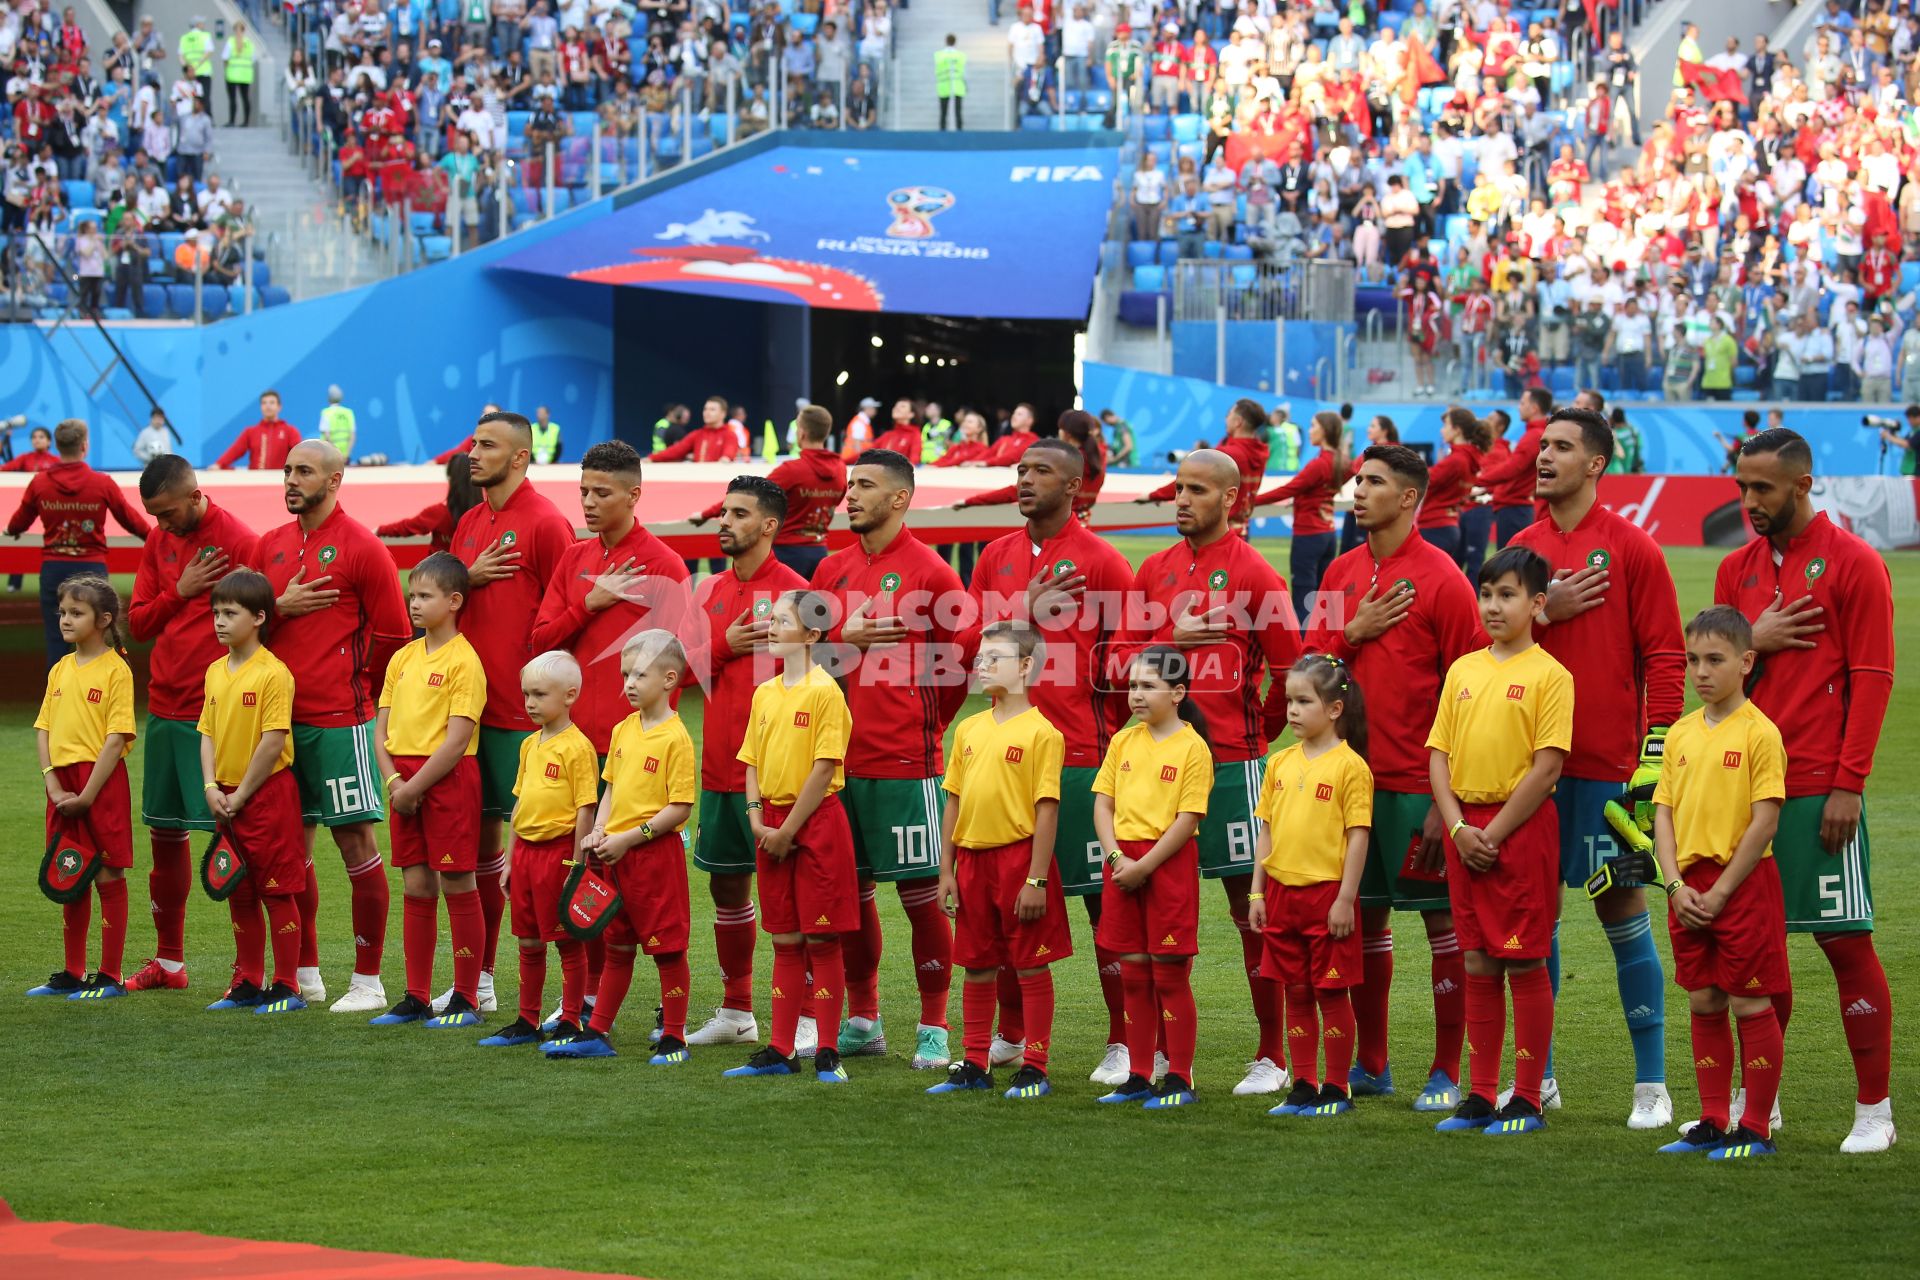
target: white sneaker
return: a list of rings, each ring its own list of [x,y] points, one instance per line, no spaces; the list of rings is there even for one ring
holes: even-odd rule
[[[431,1009],[436,1016],[444,1013],[453,994],[453,989],[451,985],[431,1002]]]
[[[344,994],[330,1006],[330,1011],[336,1013],[382,1013],[388,1009],[389,1003],[383,985],[377,977],[368,979],[356,974],[351,977],[349,986]]]
[[[1106,1046],[1105,1053],[1100,1063],[1089,1075],[1089,1082],[1107,1086],[1117,1086],[1124,1083],[1129,1073],[1129,1053],[1125,1044],[1111,1043]]]
[[[690,1046],[753,1044],[759,1039],[756,1019],[752,1013],[722,1007],[716,1009],[711,1019],[687,1037],[686,1044]]]
[[[1167,1056],[1162,1052],[1156,1051],[1153,1067],[1152,1081],[1157,1084],[1167,1073],[1170,1065]]]
[[[1633,1101],[1627,1123],[1630,1130],[1648,1130],[1661,1129],[1672,1123],[1673,1113],[1671,1097],[1663,1083],[1637,1083],[1634,1088]]]
[[[802,1059],[812,1059],[817,1054],[818,1040],[818,1026],[816,1018],[802,1017],[797,1021],[794,1043],[794,1057]]]
[[[494,975],[490,972],[483,970],[479,977],[477,985],[477,1011],[482,1014],[497,1012],[498,1006],[495,992]]]
[[[1541,1110],[1561,1109],[1562,1103],[1557,1079],[1553,1077],[1546,1077],[1541,1084]],[[1512,1098],[1514,1090],[1510,1085],[1499,1094],[1496,1103],[1497,1107],[1504,1108]]]
[[[1862,1154],[1884,1152],[1894,1144],[1896,1137],[1889,1098],[1873,1104],[1856,1103],[1856,1118],[1852,1129],[1839,1148],[1843,1154]]]
[[[596,1001],[596,997],[592,995],[583,996],[583,1003],[580,1018],[580,1026],[584,1028],[593,1013]],[[542,1024],[542,1029],[547,1030],[560,1021],[563,1011],[563,1006],[557,1005]]]
[[[327,993],[322,975],[317,968],[302,967],[297,969],[296,980],[301,999],[309,1005],[317,1005],[325,1002]]]
[[[1746,1102],[1746,1089],[1736,1089],[1731,1098],[1729,1108],[1729,1126],[1737,1126],[1745,1110]],[[1777,1095],[1770,1114],[1770,1132],[1777,1132],[1784,1124]],[[1679,1133],[1684,1136],[1691,1132],[1699,1123],[1697,1119],[1681,1124],[1678,1128]]]
[[[995,1068],[1009,1066],[1022,1061],[1025,1053],[1025,1042],[1009,1042],[997,1033],[993,1037],[989,1051],[990,1066]]]
[[[1286,1090],[1291,1082],[1289,1073],[1267,1057],[1261,1057],[1249,1064],[1246,1075],[1232,1090],[1233,1096],[1251,1096],[1278,1093]]]

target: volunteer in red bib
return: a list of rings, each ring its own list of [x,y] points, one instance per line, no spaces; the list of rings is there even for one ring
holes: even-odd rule
[[[1646,532],[1598,503],[1597,482],[1614,455],[1615,439],[1604,415],[1592,410],[1568,407],[1554,413],[1542,430],[1535,465],[1537,492],[1549,514],[1511,540],[1544,556],[1553,572],[1543,626],[1535,625],[1539,643],[1578,678],[1571,748],[1553,797],[1559,810],[1562,886],[1579,888],[1619,849],[1603,812],[1607,801],[1616,799],[1640,766],[1659,767],[1666,730],[1683,712],[1685,653],[1676,588],[1665,556]],[[1630,884],[1613,887],[1593,901],[1615,963],[1617,991],[1633,1050],[1635,1081],[1627,1125],[1644,1131],[1669,1125],[1673,1108],[1665,1085],[1664,978],[1643,888]],[[1558,1086],[1549,1053],[1542,1105],[1557,1106]],[[1547,968],[1557,997],[1560,982],[1558,924]]]
[[[495,410],[479,418],[469,455],[471,479],[483,500],[464,512],[454,530],[449,550],[467,566],[469,588],[457,617],[460,630],[471,644],[487,676],[487,700],[477,732],[483,813],[475,879],[485,926],[477,1004],[482,1014],[498,1007],[493,982],[500,926],[505,907],[503,825],[512,814],[522,740],[535,729],[526,712],[520,672],[536,653],[529,644],[533,621],[548,582],[573,541],[573,525],[526,476],[532,453],[532,425],[522,414]],[[436,1012],[444,1011],[445,993],[434,1002]]]
[[[722,396],[711,396],[703,403],[702,424],[674,443],[649,455],[647,461],[660,463],[684,461],[705,462],[732,461],[742,456],[740,440],[728,422],[729,403]]]
[[[1104,851],[1093,828],[1093,783],[1112,735],[1128,717],[1124,702],[1100,679],[1105,640],[1122,626],[1134,572],[1124,556],[1077,518],[1080,486],[1085,482],[1086,455],[1063,433],[1063,438],[1037,440],[1018,463],[1018,507],[1027,525],[990,543],[981,553],[969,591],[977,610],[965,642],[969,654],[977,647],[980,629],[996,621],[1030,621],[1042,634],[1041,661],[1028,690],[1033,704],[1065,739],[1055,853],[1056,877],[1065,895],[1082,897],[1091,924],[1098,925]],[[1109,1019],[1106,1055],[1092,1077],[1094,1083],[1123,1084],[1129,1069],[1124,1032],[1124,1005],[1119,956],[1096,947],[1096,965]],[[1018,972],[1003,968],[999,978],[1000,1028],[990,1052],[992,1066],[1005,1066],[1021,1059],[1025,1044]],[[1077,415],[1098,427],[1091,415],[1074,409],[1062,418]]]
[[[300,792],[309,856],[316,827],[330,828],[349,876],[355,960],[347,991],[329,1007],[335,1012],[381,1012],[389,1005],[380,976],[389,907],[388,886],[372,827],[386,815],[381,785],[374,763],[373,731],[378,693],[389,658],[409,641],[411,628],[391,554],[367,527],[351,517],[339,500],[346,460],[325,441],[302,441],[288,453],[283,469],[285,505],[295,519],[262,535],[257,553],[262,570],[276,594],[273,651],[296,675],[292,710],[293,770]]]
[[[989,443],[987,451],[977,463],[968,463],[963,465],[1010,467],[1015,466],[1028,448],[1039,438],[1035,430],[1036,414],[1032,405],[1024,402],[1017,405],[1010,415],[1007,432]],[[906,456],[918,458],[918,453]]]
[[[1306,648],[1345,663],[1369,702],[1369,765],[1375,781],[1372,838],[1360,889],[1363,968],[1353,996],[1357,1026],[1356,1056],[1347,1084],[1353,1096],[1390,1094],[1394,1089],[1388,1056],[1388,1003],[1394,967],[1392,911],[1420,912],[1430,948],[1436,1046],[1426,1083],[1412,1105],[1416,1111],[1452,1111],[1461,1101],[1461,1055],[1466,1026],[1464,957],[1456,939],[1445,878],[1442,824],[1432,800],[1425,743],[1447,673],[1455,660],[1483,644],[1475,593],[1450,557],[1418,533],[1416,512],[1431,502],[1431,474],[1420,454],[1403,444],[1372,445],[1362,454],[1354,483],[1354,516],[1367,541],[1336,559],[1321,582],[1321,603],[1306,628]]]
[[[251,471],[280,471],[284,466],[288,453],[302,439],[298,428],[280,418],[281,398],[277,391],[269,390],[260,395],[260,420],[243,430],[233,443],[215,462],[215,468],[222,470],[232,469],[235,463],[244,455]]]
[[[1239,476],[1237,496],[1229,517],[1233,531],[1244,537],[1269,457],[1269,447],[1259,433],[1266,422],[1266,413],[1256,401],[1244,399],[1235,402],[1226,417],[1224,436],[1218,443],[1209,447],[1228,456],[1235,462]],[[1176,497],[1177,480],[1159,487],[1135,502],[1166,502]]]
[[[1547,420],[1553,411],[1552,394],[1543,388],[1530,388],[1521,396],[1520,411],[1524,425],[1522,436],[1505,456],[1490,456],[1482,467],[1477,486],[1491,498],[1496,545],[1503,547],[1537,518],[1545,518],[1545,512],[1535,500],[1536,462]]]
[[[208,592],[230,570],[258,565],[256,534],[201,492],[193,467],[180,455],[162,455],[146,466],[138,485],[143,506],[155,523],[138,566],[128,617],[133,640],[152,644],[147,687],[147,717],[141,739],[146,747],[141,819],[149,828],[153,862],[148,885],[157,940],[154,957],[125,983],[129,991],[188,987],[184,958],[185,907],[194,881],[190,832],[213,830],[199,765],[198,721],[202,710],[207,667],[228,652],[215,636]],[[299,974],[304,999],[312,982],[316,999],[325,999],[317,971]]]
[[[1812,933],[1836,978],[1844,1034],[1857,1077],[1853,1127],[1840,1146],[1846,1155],[1885,1152],[1896,1139],[1889,1095],[1893,1017],[1888,979],[1874,946],[1868,829],[1862,794],[1872,768],[1894,681],[1893,599],[1886,560],[1862,539],[1840,528],[1812,505],[1812,455],[1806,441],[1790,429],[1770,428],[1742,443],[1734,474],[1756,539],[1725,558],[1716,574],[1714,602],[1733,605],[1752,621],[1759,659],[1748,685],[1753,703],[1780,729],[1788,753],[1785,799],[1772,848],[1783,884],[1788,932]],[[1774,997],[1783,1024],[1792,1009],[1792,998]]]
[[[1492,436],[1489,428],[1467,408],[1454,406],[1442,418],[1441,436],[1450,451],[1431,466],[1426,493],[1415,525],[1422,538],[1436,546],[1458,566],[1464,562],[1462,518]]]
[[[1292,503],[1292,532],[1289,563],[1293,581],[1292,596],[1296,613],[1304,621],[1321,579],[1337,552],[1338,540],[1333,521],[1337,496],[1348,480],[1352,464],[1345,443],[1345,424],[1337,412],[1323,410],[1314,414],[1309,426],[1308,442],[1320,451],[1289,481],[1252,499],[1255,506]]]
[[[826,537],[836,510],[846,494],[846,463],[826,445],[832,423],[830,412],[820,406],[808,404],[800,409],[794,426],[799,455],[778,465],[766,477],[783,491],[787,510],[773,541],[772,556],[806,581],[826,554]],[[726,503],[724,498],[688,521],[697,527],[721,516]]]
[[[715,912],[713,932],[724,997],[710,1020],[687,1035],[687,1045],[752,1044],[760,1038],[753,1003],[753,965],[758,925],[753,895],[756,852],[747,805],[744,763],[737,758],[747,731],[756,686],[774,675],[778,666],[765,649],[773,603],[783,592],[804,589],[807,582],[775,555],[787,506],[785,490],[770,477],[745,475],[733,479],[719,507],[717,539],[730,567],[701,580],[693,601],[700,620],[691,626],[688,669],[706,690],[702,724],[700,797],[694,867],[707,873]],[[817,1043],[817,1030],[804,1013],[796,1036],[795,1053],[806,1057]]]
[[[845,763],[845,798],[860,873],[861,929],[847,936],[846,964],[849,1014],[837,1041],[841,1056],[885,1053],[886,1041],[877,998],[881,935],[874,883],[893,881],[912,928],[912,951],[920,1002],[913,1068],[944,1068],[949,1064],[947,1008],[951,977],[953,931],[939,901],[944,731],[966,696],[967,673],[956,634],[965,603],[959,580],[944,560],[905,526],[914,491],[914,464],[901,454],[876,449],[863,454],[848,471],[847,522],[859,541],[823,560],[810,586],[835,598],[838,618],[827,639],[859,651],[858,665],[844,677],[853,730]]]
[[[1239,930],[1259,1033],[1259,1046],[1236,1095],[1277,1093],[1285,1087],[1286,1032],[1281,984],[1262,974],[1263,938],[1248,926],[1247,910],[1254,863],[1256,813],[1269,738],[1285,724],[1284,678],[1276,678],[1263,697],[1262,685],[1269,672],[1284,674],[1300,654],[1299,636],[1285,582],[1260,553],[1229,526],[1243,480],[1239,461],[1223,451],[1203,448],[1182,459],[1175,478],[1175,522],[1182,540],[1144,560],[1133,580],[1129,624],[1107,670],[1110,682],[1147,645],[1167,642],[1187,652],[1193,667],[1189,696],[1209,724],[1216,773],[1207,811],[1196,835],[1203,878],[1221,879],[1232,919]]]

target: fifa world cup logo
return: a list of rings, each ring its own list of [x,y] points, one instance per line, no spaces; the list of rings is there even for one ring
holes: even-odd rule
[[[932,219],[953,205],[955,198],[950,191],[936,187],[916,185],[895,189],[886,196],[893,219],[887,229],[887,235],[898,238],[925,239],[935,235]]]

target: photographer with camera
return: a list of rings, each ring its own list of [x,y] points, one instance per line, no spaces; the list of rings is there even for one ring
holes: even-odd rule
[[[1861,425],[1878,430],[1882,443],[1882,471],[1887,450],[1891,448],[1900,450],[1899,475],[1908,476],[1916,475],[1916,463],[1920,458],[1920,417],[1920,403],[1910,403],[1905,410],[1905,422],[1883,416],[1864,415]]]

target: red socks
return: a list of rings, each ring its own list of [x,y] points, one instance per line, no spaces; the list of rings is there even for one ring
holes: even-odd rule
[[[741,907],[717,907],[713,931],[718,965],[723,986],[722,1007],[748,1013],[753,1011],[752,979],[757,930],[755,905],[750,901]]]
[[[1025,1016],[1025,1044],[1024,1065],[1036,1068],[1044,1073],[1048,1068],[1050,1041],[1055,1001],[1054,984],[1050,968],[1044,968],[1030,975],[1017,977]]]
[[[1323,1025],[1322,1039],[1324,1044],[1325,1070],[1324,1082],[1345,1092],[1357,1036],[1355,1011],[1347,989],[1315,990],[1313,997],[1317,1002]]]
[[[1107,1044],[1126,1044],[1126,1008],[1120,961],[1116,953],[1096,944],[1094,950],[1102,996],[1108,1012],[1109,1024]]]
[[[476,869],[476,885],[483,922],[483,935],[480,953],[481,967],[486,973],[495,972],[499,936],[507,897],[501,878],[505,870],[505,856],[496,852],[491,858]]]
[[[1888,981],[1869,932],[1818,934],[1817,939],[1836,976],[1842,1015],[1842,1026],[1856,1070],[1859,1103],[1876,1103],[1888,1098],[1891,1054],[1891,999]]]
[[[568,938],[554,943],[559,954],[562,974],[561,995],[561,1019],[576,1026],[581,1025],[585,998],[588,987],[586,944],[575,939]],[[538,1007],[540,1002],[536,1000],[534,1024],[539,1026]]]
[[[174,963],[184,963],[184,937],[186,908],[193,880],[193,871],[190,838],[187,832],[155,829],[150,832],[153,865],[149,877],[150,900],[156,935],[156,957]]]
[[[1284,1061],[1287,1050],[1287,1035],[1284,988],[1276,981],[1264,975],[1261,967],[1264,960],[1264,940],[1260,933],[1251,929],[1245,920],[1235,918],[1242,946],[1243,959],[1259,1033],[1256,1057],[1268,1059],[1278,1065]]]
[[[351,897],[350,904],[355,946],[355,974],[367,977],[378,977],[381,972],[390,906],[389,886],[380,858],[376,855],[359,866],[347,869]]]
[[[1021,980],[1016,970],[1009,966],[1003,966],[997,971],[996,983],[998,1006],[999,1036],[1008,1043],[1023,1043],[1026,1036],[1026,1022],[1021,993]]]
[[[604,933],[584,943],[587,969],[587,991],[592,994],[597,991],[607,952],[607,945]]]
[[[309,859],[305,868],[307,877],[305,887],[293,898],[296,904],[298,951],[298,966],[308,968],[319,968],[319,947],[317,929],[317,911],[319,900],[317,873]]]
[[[445,894],[453,954],[454,991],[476,1007],[478,979],[482,970],[481,955],[484,944],[484,918],[477,890]]]
[[[1155,996],[1166,1031],[1166,1050],[1169,1062],[1168,1073],[1191,1083],[1197,1036],[1197,1012],[1190,981],[1191,958],[1169,962],[1151,961]]]
[[[95,883],[101,906],[101,956],[99,973],[117,982],[121,980],[128,918],[128,887],[124,876],[111,880],[97,879]]]
[[[234,982],[246,981],[262,988],[265,983],[266,927],[261,915],[260,901],[249,883],[243,881],[227,900],[235,938]]]
[[[990,1051],[996,1002],[999,996],[995,982],[967,979],[962,986],[962,1039],[964,1060],[984,1071],[990,1069]],[[1008,970],[1002,969],[999,974],[1002,986]]]
[[[1161,1021],[1156,1004],[1151,960],[1119,960],[1124,993],[1125,1013],[1125,1042],[1129,1050],[1130,1072],[1143,1078],[1151,1078],[1153,1059]]]
[[[882,953],[882,934],[873,885],[869,884],[860,889],[861,927],[853,934],[844,935],[845,963],[848,1016],[873,1020],[879,1017],[877,970]],[[826,1034],[827,1023],[821,1019],[822,1035]]]
[[[803,995],[810,995],[823,1043],[831,1028],[839,1027],[847,994],[848,978],[841,939],[837,937],[807,939],[802,947],[803,963],[811,979],[800,984]]]
[[[1737,1020],[1742,1066],[1742,1081],[1747,1091],[1744,1112],[1739,1124],[1760,1137],[1769,1137],[1771,1112],[1777,1098],[1782,1076],[1783,1036],[1773,1009],[1769,1008],[1759,1014]]]
[[[1464,960],[1455,932],[1430,937],[1432,989],[1435,1018],[1435,1055],[1429,1071],[1443,1071],[1449,1079],[1459,1083],[1462,1050],[1466,1031],[1466,974]]]
[[[686,1038],[686,1025],[690,986],[690,968],[686,951],[654,956],[660,979],[662,1010],[662,1038],[671,1037],[684,1042]]]
[[[1317,1074],[1320,1031],[1317,1007],[1311,987],[1300,985],[1288,989],[1287,998],[1291,1016],[1288,1025],[1288,1040],[1291,1069],[1295,1081],[1317,1086],[1319,1078]]]
[[[801,943],[783,943],[775,941],[773,945],[775,955],[771,983],[769,1045],[784,1057],[792,1057],[801,1002],[807,990],[807,948]],[[823,1018],[819,1026],[822,1037],[837,1034],[837,1017],[831,1027]]]
[[[1716,1015],[1691,1014],[1691,1040],[1696,1078],[1701,1100],[1700,1120],[1724,1131],[1729,1127],[1729,1112],[1734,1071],[1734,1039],[1728,1012],[1724,1008]],[[1771,1102],[1770,1098],[1767,1110],[1762,1119],[1770,1117]]]
[[[65,971],[77,978],[84,978],[87,973],[87,953],[92,910],[92,895],[83,894],[74,901],[62,905],[63,919],[63,956]]]
[[[593,1014],[587,1025],[592,1030],[605,1034],[612,1026],[629,991],[636,963],[636,952],[632,947],[606,947],[604,961],[598,984]]]
[[[1392,931],[1389,926],[1374,932],[1365,933],[1363,940],[1363,979],[1361,985],[1352,990],[1349,1005],[1355,1016],[1357,1028],[1357,1059],[1362,1069],[1373,1076],[1385,1071],[1388,1060],[1388,1012],[1394,964]],[[1330,1071],[1328,1079],[1333,1083],[1342,1085],[1346,1076],[1334,1080]]]
[[[537,946],[520,946],[519,951],[519,978],[518,1017],[533,1027],[539,1027],[542,1021],[542,1008],[547,967],[546,945],[542,943]]]
[[[432,985],[438,923],[438,898],[403,895],[403,947],[405,962],[406,993],[429,1005],[434,997]]]
[[[264,896],[267,924],[270,937],[273,962],[273,982],[298,992],[297,974],[303,937],[300,922],[300,906],[295,896]]]
[[[900,886],[900,900],[911,926],[911,945],[920,1000],[920,1025],[947,1028],[953,942],[952,923],[941,908],[937,880],[924,880]]]
[[[1540,1104],[1540,1091],[1552,1042],[1554,1007],[1550,978],[1544,965],[1536,968],[1507,972],[1507,983],[1512,995],[1515,1050],[1515,1096],[1533,1104],[1537,1111]]]
[[[1506,1003],[1502,979],[1496,975],[1476,975],[1469,972],[1466,978],[1467,1047],[1469,1058],[1469,1091],[1491,1105],[1497,1101],[1506,1029]]]

